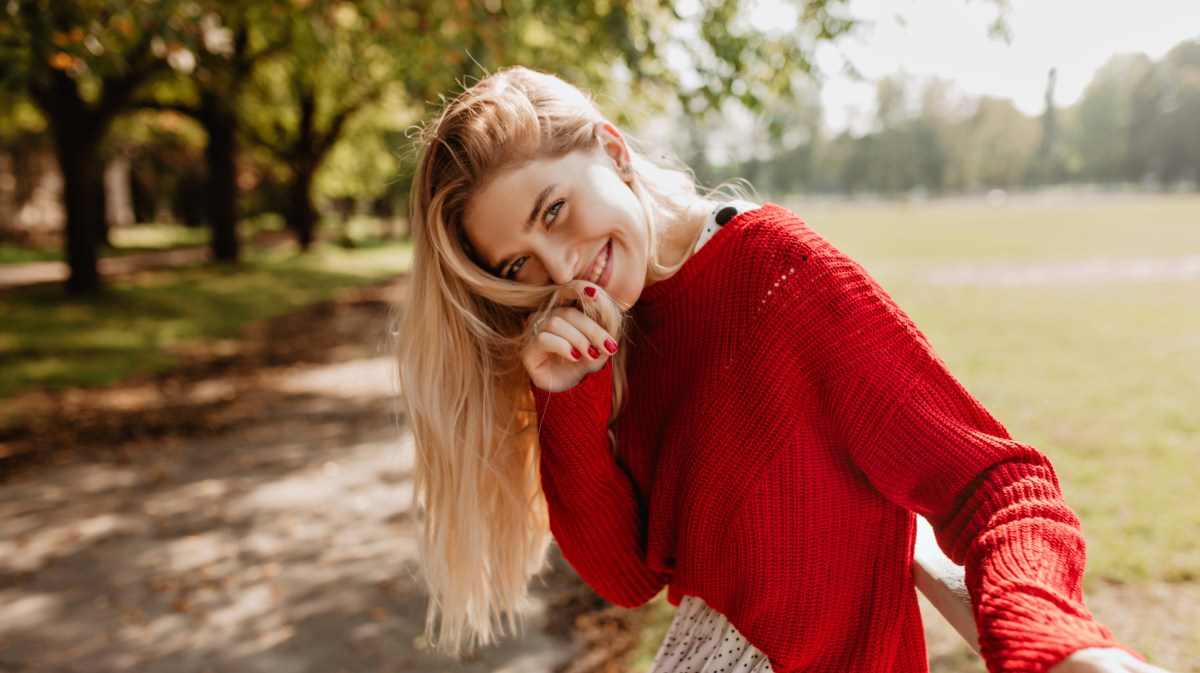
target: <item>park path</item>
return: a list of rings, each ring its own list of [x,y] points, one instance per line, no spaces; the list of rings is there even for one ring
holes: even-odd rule
[[[132,254],[116,257],[107,257],[99,260],[98,269],[102,277],[112,277],[125,275],[147,269],[181,266],[198,264],[208,261],[211,257],[209,247],[189,247]],[[38,284],[61,282],[65,281],[69,274],[69,266],[63,261],[47,261],[0,265],[0,290]]]
[[[3,455],[20,457],[0,464],[0,671],[195,673],[227,671],[285,673],[370,671],[538,673],[577,667],[586,649],[575,629],[587,599],[577,578],[559,558],[536,586],[525,635],[479,651],[466,661],[453,662],[429,650],[422,635],[426,601],[417,580],[410,506],[413,455],[392,414],[391,360],[382,341],[397,283],[349,294],[348,298],[248,331],[235,354],[225,353],[174,374],[143,379],[101,390],[30,396],[10,402],[30,421],[7,445]],[[288,351],[287,339],[311,342],[302,352]]]

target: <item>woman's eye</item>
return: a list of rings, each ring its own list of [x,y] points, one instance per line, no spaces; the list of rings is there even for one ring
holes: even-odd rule
[[[543,219],[546,226],[548,226],[554,222],[565,203],[564,199],[559,199],[550,205],[545,212]]]
[[[512,280],[516,280],[516,276],[520,269],[529,258],[528,256],[519,258],[511,264],[505,274],[505,278]]]

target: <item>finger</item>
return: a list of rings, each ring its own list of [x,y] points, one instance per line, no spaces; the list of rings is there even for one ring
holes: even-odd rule
[[[598,323],[577,309],[563,310],[559,315],[572,324],[588,341],[593,348],[607,356],[617,353],[618,344],[615,338]]]
[[[561,314],[552,314],[543,325],[543,332],[555,335],[567,341],[575,351],[592,360],[600,360],[605,354],[589,340],[588,336],[576,326],[577,320],[572,320]],[[572,358],[577,360],[582,358]]]
[[[597,324],[577,309],[564,309],[553,312],[543,325],[543,331],[551,332],[566,339],[581,352],[586,354],[590,359],[597,360],[607,356],[610,352],[605,347],[603,337],[597,341],[593,336],[599,330],[599,334],[606,334]]]
[[[534,339],[534,348],[544,354],[556,354],[570,361],[577,362],[583,357],[583,353],[572,342],[558,334],[547,331],[541,331]]]

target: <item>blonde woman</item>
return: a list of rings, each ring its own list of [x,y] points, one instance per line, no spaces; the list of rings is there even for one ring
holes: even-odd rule
[[[916,514],[932,522],[940,548],[964,570],[981,652],[991,671],[1160,671],[1129,652],[1083,606],[1084,541],[1075,514],[1064,504],[1056,477],[1043,454],[1014,440],[947,371],[919,331],[868,275],[792,213],[773,204],[717,203],[699,196],[690,175],[640,156],[583,92],[552,76],[514,67],[491,75],[459,94],[427,129],[411,198],[414,260],[398,355],[404,412],[415,439],[422,564],[431,595],[428,628],[446,648],[492,640],[516,619],[531,577],[542,568],[551,532],[568,561],[599,594],[619,605],[639,606],[665,588],[679,610],[653,665],[656,673],[692,671],[926,671],[927,667],[914,581]]]

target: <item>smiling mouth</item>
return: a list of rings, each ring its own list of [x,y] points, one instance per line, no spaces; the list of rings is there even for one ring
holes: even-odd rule
[[[585,279],[590,282],[598,284],[608,267],[609,261],[611,257],[612,247],[611,239],[602,250],[593,263]]]

